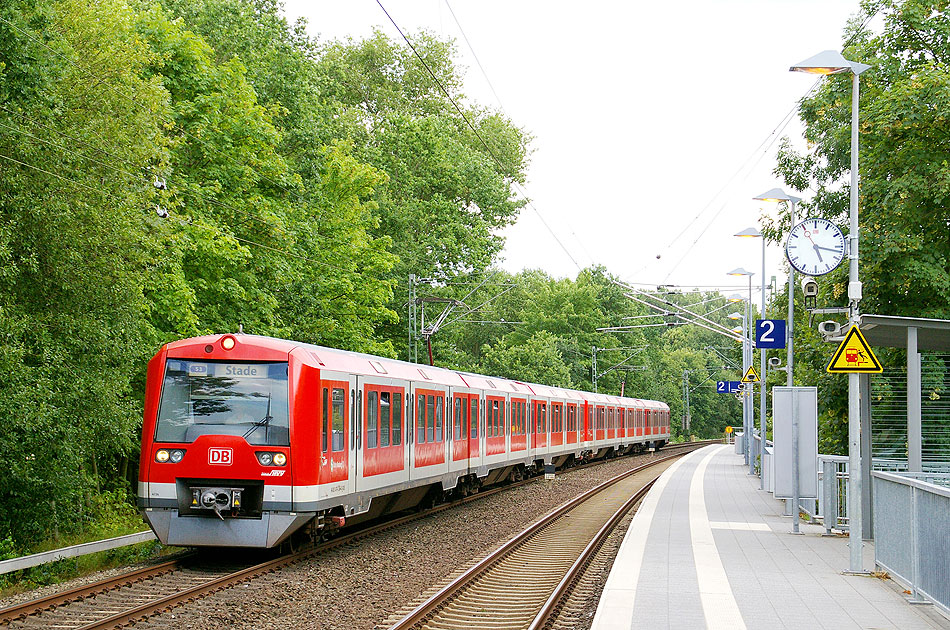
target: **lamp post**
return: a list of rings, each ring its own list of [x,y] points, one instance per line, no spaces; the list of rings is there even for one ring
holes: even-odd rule
[[[760,359],[760,391],[759,412],[760,444],[758,453],[760,460],[760,465],[764,468],[764,451],[766,440],[766,391],[767,361],[765,349],[759,349]],[[760,238],[762,243],[761,270],[761,302],[760,317],[765,318],[766,300],[765,281],[766,277],[765,270],[765,260],[766,240],[763,234],[753,227],[749,227],[734,236],[745,238]],[[764,489],[764,470],[760,468],[760,489]]]
[[[747,351],[748,344],[748,340],[746,332],[746,319],[744,313],[734,312],[727,315],[729,319],[740,322],[740,326],[732,329],[742,344],[742,369],[744,375],[750,364]],[[748,420],[748,415],[749,401],[747,396],[747,392],[743,388],[742,397],[742,402],[743,450],[745,457],[745,462],[748,463],[750,456],[749,452],[751,443],[750,434],[750,424]]]
[[[752,303],[752,277],[753,273],[740,267],[729,272],[730,276],[748,276],[748,290],[747,313],[745,323],[745,337],[748,350],[744,354],[744,374],[752,364],[753,351],[752,346],[751,325]],[[754,423],[753,405],[754,401],[752,387],[743,393],[745,397],[744,414],[748,422],[743,425],[747,436],[746,447],[747,463],[749,467],[749,474],[754,474],[754,468],[755,462],[750,451],[752,443],[751,436]]]
[[[848,291],[849,305],[849,326],[858,326],[860,322],[859,303],[862,297],[862,287],[859,277],[859,228],[858,224],[859,178],[858,158],[859,154],[858,120],[859,114],[859,75],[869,69],[869,65],[847,60],[837,51],[827,50],[790,67],[790,71],[823,75],[851,73],[852,79],[850,180],[849,279]],[[856,373],[849,373],[849,483],[848,502],[850,557],[850,571],[863,573],[862,544],[863,525],[861,509],[862,491],[860,448],[860,376]]]
[[[786,363],[787,377],[786,386],[793,387],[793,364],[794,360],[793,351],[794,317],[794,270],[789,264],[788,283],[788,312],[786,332],[786,339],[787,359]],[[781,188],[774,188],[753,198],[755,200],[775,202],[785,201],[789,203],[790,215],[790,222],[789,229],[795,226],[796,216],[796,205],[802,199],[786,194]]]

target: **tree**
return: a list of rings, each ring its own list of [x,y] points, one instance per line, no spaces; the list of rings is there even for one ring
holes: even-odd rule
[[[116,480],[118,461],[134,453],[139,412],[131,395],[137,366],[147,351],[141,344],[147,307],[142,291],[149,275],[147,251],[157,249],[150,227],[157,219],[150,211],[154,190],[144,167],[163,163],[165,143],[159,118],[166,110],[166,95],[155,81],[142,77],[151,51],[132,34],[134,16],[120,0],[91,4],[76,0],[7,2],[0,10],[0,56],[15,63],[0,68],[0,249],[0,461],[0,538],[10,535],[23,546],[57,527],[63,532],[81,526],[101,467]]]

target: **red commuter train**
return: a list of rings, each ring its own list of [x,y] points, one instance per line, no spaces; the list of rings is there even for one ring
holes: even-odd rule
[[[168,545],[273,547],[301,529],[317,536],[342,525],[408,509],[449,492],[462,495],[508,478],[515,479],[574,461],[663,446],[669,439],[669,407],[664,403],[563,389],[466,373],[262,336],[224,334],[175,341],[162,347],[148,366],[137,505],[160,540]]]

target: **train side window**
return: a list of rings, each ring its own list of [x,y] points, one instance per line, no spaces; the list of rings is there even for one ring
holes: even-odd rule
[[[322,452],[328,452],[329,418],[329,388],[323,388],[322,407],[322,434],[321,438],[322,442]]]
[[[504,435],[503,428],[503,419],[499,403],[498,401],[492,401],[492,407],[495,429],[495,435],[500,436]]]
[[[439,442],[443,441],[443,424],[444,402],[444,397],[439,396],[435,398],[436,409],[435,407],[435,441]]]
[[[474,439],[479,437],[478,428],[478,399],[473,397],[471,400],[470,411],[470,438]]]
[[[379,418],[379,413],[378,392],[374,391],[367,391],[367,425],[366,448],[376,448],[378,444]]]
[[[385,447],[390,445],[391,399],[391,392],[380,392],[380,446]]]
[[[346,390],[339,388],[333,388],[332,393],[332,434],[331,447],[333,452],[340,452],[345,450],[345,435],[344,431],[345,417],[345,410]]]
[[[435,397],[431,395],[427,395],[427,410],[426,437],[425,441],[428,443],[434,441],[435,433]]]
[[[423,394],[417,394],[418,398],[416,427],[417,443],[421,444],[426,442],[425,428],[426,410],[426,396]]]
[[[392,445],[394,446],[401,445],[402,415],[403,411],[402,402],[402,392],[394,392],[392,396]]]
[[[456,397],[454,402],[453,435],[454,439],[458,440],[462,438],[462,418],[461,413],[462,407],[461,402],[461,398]]]

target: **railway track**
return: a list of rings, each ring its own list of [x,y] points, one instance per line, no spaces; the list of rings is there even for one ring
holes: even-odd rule
[[[171,561],[134,571],[0,610],[0,625],[11,629],[28,628],[61,628],[65,630],[99,630],[124,627],[211,594],[335,548],[424,517],[533,481],[528,480],[481,492],[473,496],[437,506],[429,510],[395,519],[338,537],[333,540],[262,562],[209,562],[198,554],[188,554]],[[695,448],[704,442],[667,447],[670,451]]]
[[[541,630],[552,620],[600,546],[627,512],[644,497],[660,473],[653,467],[683,455],[678,453],[633,469],[581,495],[542,518],[465,572],[391,626],[390,630],[428,629],[439,630],[490,628]]]

